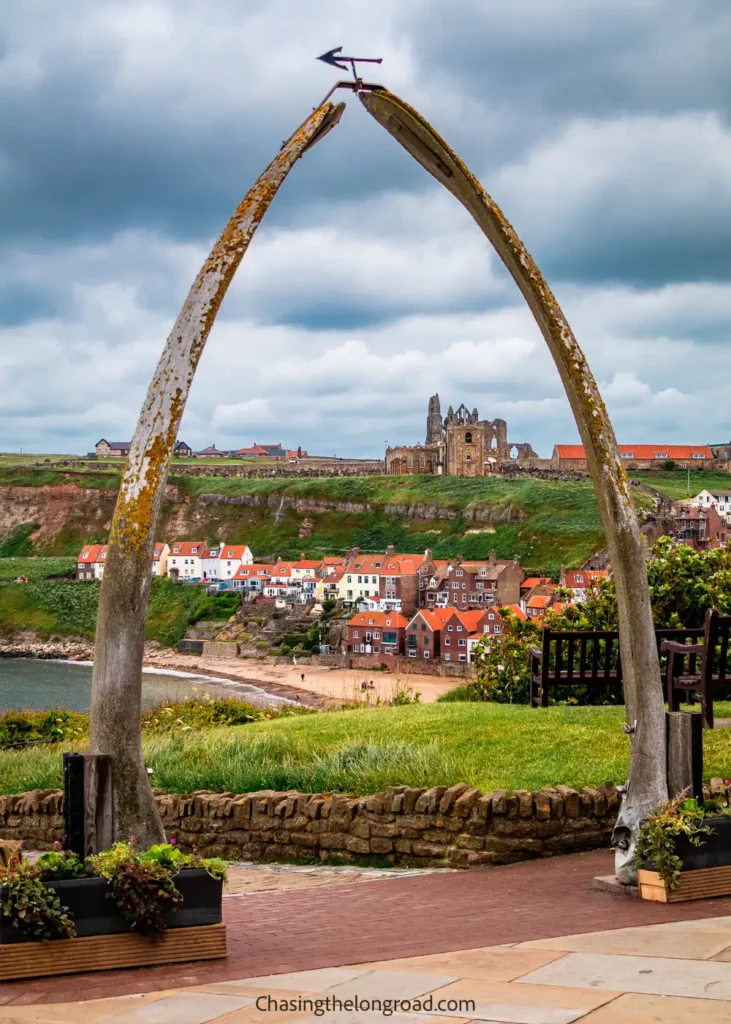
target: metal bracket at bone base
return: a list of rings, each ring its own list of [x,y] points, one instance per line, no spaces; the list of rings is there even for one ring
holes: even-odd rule
[[[382,84],[365,82],[358,77],[353,80],[342,80],[337,82],[326,95],[317,108],[313,106],[313,110],[317,109],[330,99],[334,92],[341,88],[350,90],[357,94],[362,91],[377,92],[386,88]]]

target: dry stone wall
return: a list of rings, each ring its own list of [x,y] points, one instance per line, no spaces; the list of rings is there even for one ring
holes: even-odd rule
[[[229,859],[291,861],[316,859],[348,863],[376,861],[406,866],[446,866],[459,868],[504,863],[608,846],[620,799],[613,784],[608,782],[594,789],[573,790],[559,785],[536,792],[499,790],[488,794],[465,784],[418,789],[396,786],[375,795],[363,797],[265,790],[246,794],[199,792],[187,796],[155,792],[168,837],[175,837],[182,848]],[[62,793],[55,789],[0,797],[0,838],[21,840],[28,849],[48,849],[63,838]]]

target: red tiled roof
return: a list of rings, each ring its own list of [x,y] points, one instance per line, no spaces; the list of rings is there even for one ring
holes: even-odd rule
[[[521,608],[516,604],[511,604],[509,605],[503,606],[508,610],[513,613],[514,616],[522,621],[526,621],[527,617]]]
[[[248,545],[222,545],[220,549],[220,558],[226,560],[232,559],[235,560],[240,560],[244,558],[248,550]]]
[[[418,618],[421,617],[428,626],[434,631],[438,631],[442,629],[444,624],[443,620],[436,612],[436,610],[425,609],[418,610],[411,620],[410,625]]]
[[[348,626],[366,626],[371,625],[380,627],[389,626],[396,628],[405,628],[408,624],[408,619],[399,613],[395,612],[377,612],[363,612],[355,614],[348,623]]]
[[[550,582],[550,577],[532,577],[523,581],[523,582],[520,586],[521,589],[531,589],[536,586],[543,585]]]
[[[91,564],[95,563],[98,559],[99,552],[101,551],[102,545],[85,545],[77,559],[78,563]]]
[[[573,589],[583,589],[603,579],[609,579],[609,574],[607,570],[570,570],[565,572],[566,587]],[[581,577],[580,582],[576,577]]]
[[[654,460],[659,454],[669,460],[678,459],[690,459],[694,456],[701,456],[706,460],[713,460],[714,456],[710,448],[706,445],[665,445],[661,444],[653,445],[642,444],[638,445],[618,445],[620,455],[629,455],[638,460]],[[586,459],[584,445],[555,445],[556,451],[559,458],[566,459]]]
[[[202,557],[203,552],[208,548],[204,541],[182,541],[180,542],[172,542],[171,547],[170,554],[175,557],[180,556],[185,556]]]
[[[162,556],[165,544],[161,542],[156,542],[155,544],[153,558],[154,561],[159,561]]]
[[[240,565],[233,579],[247,579],[255,577],[270,577],[274,568],[276,568],[272,565],[262,564],[250,565]]]
[[[551,597],[547,596],[535,596],[530,599],[527,605],[528,608],[545,609]]]

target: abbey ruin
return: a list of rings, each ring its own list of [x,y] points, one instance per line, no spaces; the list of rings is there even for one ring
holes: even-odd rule
[[[480,420],[477,408],[470,412],[463,403],[455,412],[451,405],[445,418],[441,416],[440,400],[438,394],[429,398],[425,443],[408,446],[388,447],[386,451],[386,473],[395,475],[408,474],[429,474],[479,477],[501,472],[506,467],[521,465],[527,468],[541,462],[530,444],[508,442],[507,423],[503,419]]]

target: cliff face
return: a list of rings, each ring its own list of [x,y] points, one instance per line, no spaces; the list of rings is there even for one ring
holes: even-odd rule
[[[305,496],[287,491],[288,484],[272,487],[253,486],[241,493],[222,480],[221,490],[197,491],[184,482],[168,485],[157,538],[169,542],[177,538],[247,543],[260,561],[272,556],[297,557],[302,550],[310,558],[356,546],[365,551],[382,551],[389,544],[415,553],[430,548],[437,558],[453,557],[486,558],[493,548],[501,559],[517,555],[528,569],[557,572],[559,564],[581,564],[604,543],[593,496],[587,485],[515,481],[499,482],[499,488],[456,488],[449,480],[429,485],[430,494],[409,494],[409,487],[363,489],[363,496],[343,493],[342,481],[323,480]],[[82,481],[36,486],[0,485],[0,545],[19,532],[28,535],[34,555],[76,555],[84,543],[107,541],[117,493],[114,488],[84,487]]]

